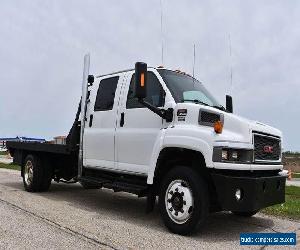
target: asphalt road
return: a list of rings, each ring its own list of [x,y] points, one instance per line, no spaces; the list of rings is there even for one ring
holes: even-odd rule
[[[299,245],[300,239],[300,222],[280,219],[259,214],[252,218],[239,218],[227,213],[217,213],[210,216],[205,227],[194,235],[187,237],[172,234],[167,231],[160,219],[157,209],[151,214],[145,214],[146,200],[124,193],[114,193],[109,190],[85,190],[78,184],[59,184],[53,183],[49,192],[43,193],[29,193],[24,191],[22,181],[18,171],[0,169],[0,249],[46,249],[62,249],[66,248],[77,249],[162,249],[239,249],[239,232],[297,232]],[[252,248],[262,248],[258,246]]]

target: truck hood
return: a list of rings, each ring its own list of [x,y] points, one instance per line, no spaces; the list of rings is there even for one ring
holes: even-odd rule
[[[215,135],[215,141],[225,141],[245,143],[252,143],[252,132],[258,132],[276,136],[282,137],[281,131],[275,128],[260,122],[247,119],[242,117],[235,114],[228,113],[217,109],[199,104],[189,103],[178,103],[175,108],[175,124],[197,124],[197,126],[206,127],[205,129],[210,129]],[[224,118],[224,122],[223,133],[216,135],[214,132],[212,127],[203,126],[199,125],[199,121],[198,121],[200,109],[210,112],[222,114]],[[187,109],[187,113],[184,120],[178,116],[178,111],[183,109]]]
[[[258,121],[251,120],[243,117],[231,114],[233,116],[240,119],[240,120],[249,125],[249,129],[253,131],[255,131],[269,134],[281,137],[282,135],[281,131],[273,127]]]
[[[260,122],[248,119],[245,118],[237,115],[224,112],[222,112],[224,115],[224,134],[228,133],[232,135],[234,141],[245,142],[252,142],[252,132],[256,132],[282,137],[282,135],[281,131],[275,128]]]

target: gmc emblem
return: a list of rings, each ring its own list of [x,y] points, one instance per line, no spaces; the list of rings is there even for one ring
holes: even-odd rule
[[[266,153],[273,153],[273,146],[264,146],[263,151]]]

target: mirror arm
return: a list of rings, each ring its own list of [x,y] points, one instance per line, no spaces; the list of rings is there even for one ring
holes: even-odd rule
[[[160,109],[145,101],[141,98],[142,99],[138,99],[138,101],[150,110],[156,114],[164,119],[166,119],[167,122],[172,122],[173,120],[173,108],[168,108],[167,110],[163,109]]]

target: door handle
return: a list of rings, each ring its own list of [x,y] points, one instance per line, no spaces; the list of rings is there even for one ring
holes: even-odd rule
[[[91,114],[90,117],[89,123],[89,127],[92,127],[93,119],[93,114]]]
[[[121,115],[120,123],[120,127],[123,127],[124,125],[124,112],[122,112]]]

